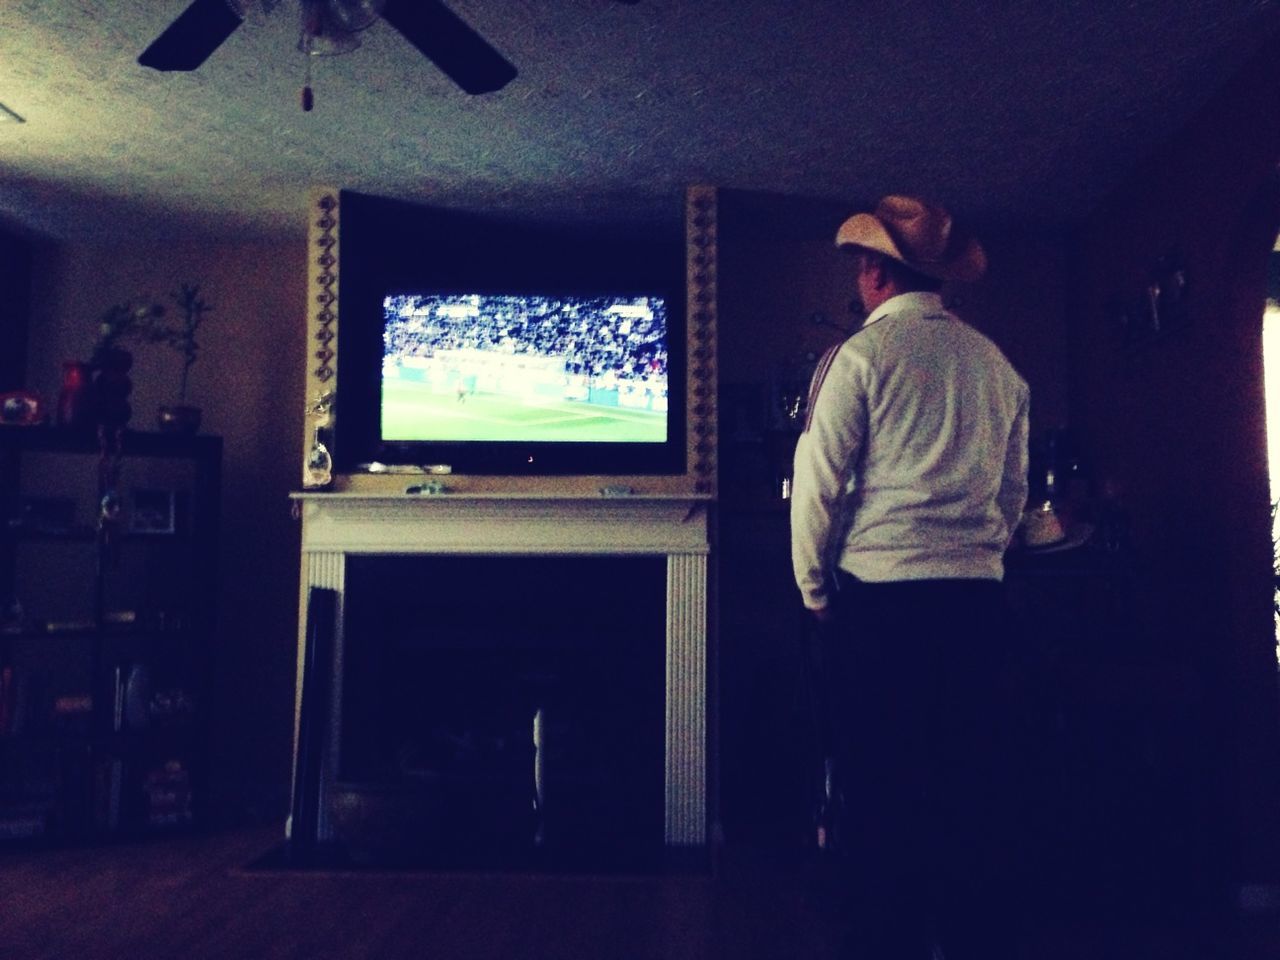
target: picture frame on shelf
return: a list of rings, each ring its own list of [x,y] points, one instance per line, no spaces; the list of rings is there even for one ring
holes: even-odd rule
[[[136,488],[131,492],[130,505],[128,515],[128,529],[130,533],[148,535],[173,535],[176,531],[176,499],[174,490]]]

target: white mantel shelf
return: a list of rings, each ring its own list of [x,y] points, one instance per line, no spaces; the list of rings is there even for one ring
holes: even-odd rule
[[[665,839],[670,846],[705,846],[707,837],[707,622],[710,496],[695,494],[633,494],[589,496],[548,493],[447,492],[423,494],[394,494],[343,491],[294,493],[292,498],[302,523],[302,625],[306,622],[306,592],[311,586],[337,590],[342,610],[347,556],[360,555],[632,556],[647,555],[667,558],[666,628]],[[331,786],[340,746],[340,715],[336,708],[330,718],[330,742],[321,791],[321,835],[329,833],[324,798]],[[342,651],[340,626],[330,703],[341,704]],[[305,631],[300,631],[298,673],[301,682],[306,640]]]
[[[497,500],[508,501],[531,500],[546,500],[572,502],[621,502],[654,501],[709,502],[715,499],[712,494],[689,493],[640,492],[628,494],[606,495],[590,495],[541,491],[452,491],[447,489],[439,493],[409,494],[357,491],[297,491],[290,494],[291,499],[304,500],[368,500],[402,502],[407,501],[436,502],[454,500]]]
[[[501,553],[541,555],[574,554],[707,554],[708,548],[706,512],[712,498],[697,495],[645,494],[588,497],[545,494],[452,493],[397,495],[341,492],[293,494],[304,518],[302,551],[382,554]]]

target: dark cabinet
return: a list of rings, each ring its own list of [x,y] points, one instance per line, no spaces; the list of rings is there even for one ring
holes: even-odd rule
[[[800,599],[791,571],[789,534],[790,482],[795,447],[802,423],[809,370],[786,370],[765,384],[722,384],[720,470],[716,553],[718,814],[729,837],[799,849],[813,842],[813,817],[822,784],[824,748],[813,656],[815,636]]]
[[[1,426],[0,431],[0,840],[71,842],[134,836],[192,826],[201,821],[207,796],[207,737],[213,634],[221,448],[221,438],[126,432],[115,438],[38,426]]]

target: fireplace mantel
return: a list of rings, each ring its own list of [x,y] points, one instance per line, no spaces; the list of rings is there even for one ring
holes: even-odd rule
[[[513,477],[332,472],[333,410],[345,392],[340,330],[342,246],[342,229],[342,191],[322,186],[311,191],[308,234],[308,307],[302,482],[308,492],[296,494],[293,505],[301,522],[301,578],[295,737],[296,752],[306,653],[306,602],[312,587],[333,591],[337,618],[326,750],[321,763],[317,818],[322,839],[328,830],[325,791],[338,767],[342,671],[342,614],[347,557],[436,555],[553,556],[646,556],[665,559],[665,840],[672,847],[706,846],[708,807],[708,590],[710,512],[717,484],[717,355],[718,213],[716,188],[699,185],[686,191],[684,367],[683,400],[684,470],[673,475]]]
[[[583,497],[531,494],[450,493],[392,496],[353,493],[295,494],[304,521],[302,551],[389,554],[438,553],[571,554],[704,554],[708,552],[705,516],[710,498],[696,495],[631,495]]]
[[[707,617],[710,496],[695,494],[624,494],[589,497],[536,493],[436,493],[389,495],[345,492],[305,493],[293,497],[302,525],[302,603],[313,586],[337,591],[339,627],[329,703],[341,705],[342,643],[341,613],[347,555],[644,556],[667,558],[665,726],[665,842],[672,847],[704,847],[707,836]],[[329,718],[328,750],[321,779],[320,835],[327,837],[326,792],[338,767],[340,712],[336,705]],[[299,631],[298,702],[300,708],[306,634]]]

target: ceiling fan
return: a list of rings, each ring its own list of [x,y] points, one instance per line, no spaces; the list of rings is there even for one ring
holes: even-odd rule
[[[394,28],[469,95],[498,91],[517,75],[516,68],[474,30],[438,0],[299,0],[302,14],[301,49],[308,54],[341,53],[360,45],[356,34],[380,18]],[[194,0],[137,58],[140,65],[161,71],[192,71],[199,67],[242,24],[252,0]],[[274,8],[280,0],[258,0],[268,11]]]

